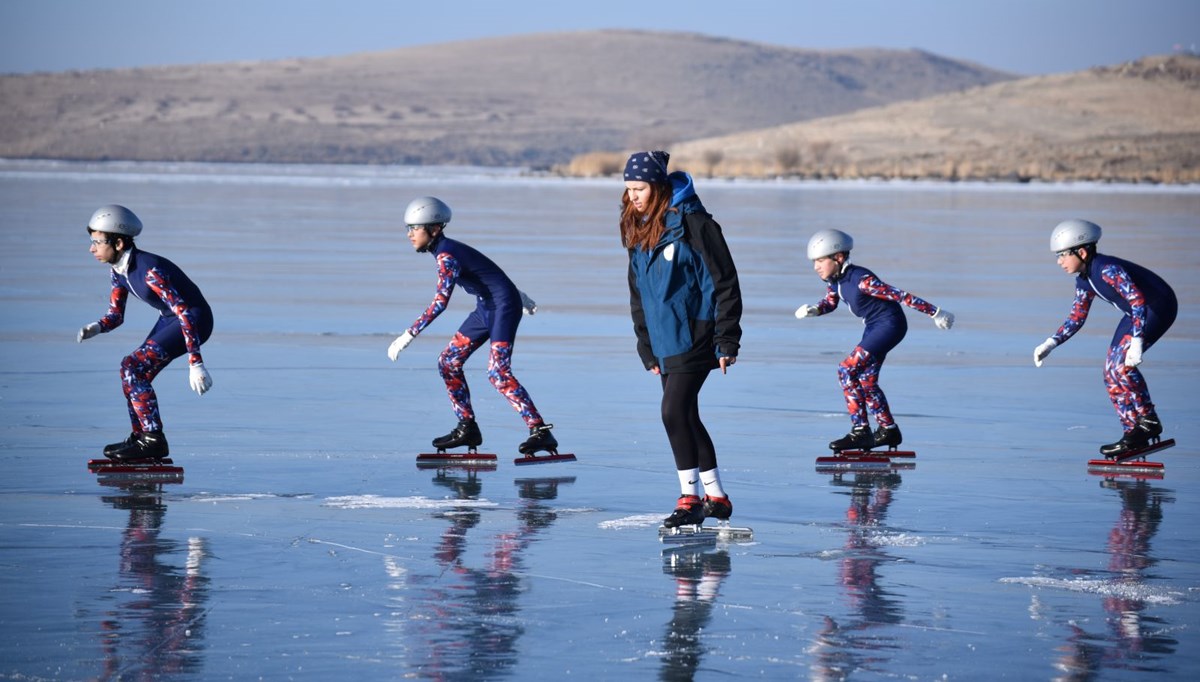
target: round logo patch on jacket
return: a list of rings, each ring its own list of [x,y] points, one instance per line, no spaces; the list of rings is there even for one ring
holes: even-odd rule
[[[664,249],[663,254],[664,258],[670,263],[673,259],[676,244],[672,243],[667,245]]]

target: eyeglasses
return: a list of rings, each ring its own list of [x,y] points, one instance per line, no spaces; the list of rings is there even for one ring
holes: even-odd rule
[[[414,230],[426,228],[426,225],[420,225],[410,224],[406,226],[407,233],[411,234]]]
[[[1065,257],[1074,255],[1074,249],[1067,249],[1055,253],[1056,260],[1060,260]]]
[[[90,244],[93,246],[105,245],[113,243],[111,239],[106,238],[104,239],[90,239]]]

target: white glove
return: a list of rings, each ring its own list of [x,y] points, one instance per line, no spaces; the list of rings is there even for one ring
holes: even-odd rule
[[[414,339],[414,335],[406,331],[392,342],[388,349],[387,353],[390,360],[394,362],[397,358],[400,352],[404,350]]]
[[[1058,344],[1053,338],[1049,338],[1044,342],[1036,347],[1033,354],[1035,366],[1040,367],[1042,366],[1043,361]]]
[[[190,386],[197,394],[201,396],[211,388],[213,382],[211,376],[202,363],[191,364],[189,370],[189,380]]]
[[[1125,356],[1124,365],[1127,367],[1136,367],[1142,362],[1143,340],[1141,337],[1132,337]]]
[[[80,329],[77,335],[77,342],[80,343],[85,340],[89,339],[101,333],[101,328],[99,324],[95,322],[93,322],[86,325]]]
[[[521,298],[523,314],[534,315],[537,310],[537,304],[526,294],[522,291],[519,292]]]
[[[802,305],[795,312],[795,317],[798,319],[803,319],[809,317],[815,317],[821,315],[818,306],[812,305]]]
[[[954,314],[938,308],[933,316],[933,321],[938,328],[944,330],[949,330],[953,325],[955,318]]]

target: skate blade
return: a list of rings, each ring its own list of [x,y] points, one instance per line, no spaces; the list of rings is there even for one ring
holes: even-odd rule
[[[88,470],[93,471],[104,469],[108,469],[117,466],[136,466],[173,465],[173,460],[168,457],[157,460],[145,460],[141,462],[125,462],[118,460],[107,458],[90,459],[88,462]]]
[[[122,462],[106,459],[89,461],[89,471],[97,475],[97,480],[103,485],[120,485],[124,483],[148,482],[167,483],[182,483],[185,469],[174,465],[170,459],[145,462]]]
[[[1088,461],[1088,472],[1093,473],[1124,474],[1156,474],[1160,479],[1165,468],[1162,462],[1132,461],[1127,460],[1118,462],[1113,460],[1100,459]]]
[[[555,453],[540,456],[536,455],[527,455],[514,459],[514,464],[520,466],[561,462],[568,462],[577,461],[576,455],[569,453],[559,454]]]
[[[424,463],[433,465],[462,464],[495,464],[497,460],[497,455],[490,453],[466,452],[440,452],[438,453],[421,453],[417,455],[417,462],[419,466]]]
[[[749,542],[754,541],[754,534],[752,529],[745,527],[732,527],[726,522],[721,522],[716,525],[707,527],[700,525],[685,525],[672,528],[660,526],[659,531],[659,537],[662,544],[681,545],[695,545],[714,544],[718,542],[730,543]]]
[[[900,450],[869,450],[849,449],[835,453],[834,457],[852,458],[853,457],[884,457],[891,458],[895,457],[906,458],[912,458],[916,456],[916,451]]]

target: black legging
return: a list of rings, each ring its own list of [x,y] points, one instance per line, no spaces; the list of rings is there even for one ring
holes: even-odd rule
[[[717,467],[715,447],[700,418],[698,407],[698,395],[709,373],[705,371],[684,373],[679,372],[661,376],[663,395],[661,407],[663,421],[674,456],[677,470],[697,468],[701,471],[709,471]]]

